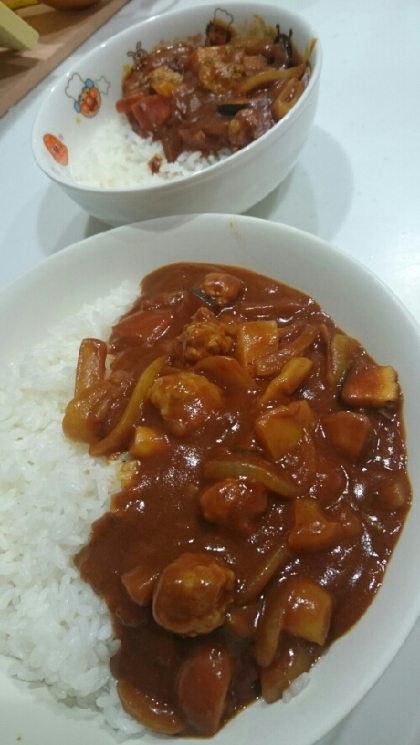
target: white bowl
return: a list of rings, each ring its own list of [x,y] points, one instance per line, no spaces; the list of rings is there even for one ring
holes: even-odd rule
[[[117,116],[114,103],[121,97],[121,83],[124,70],[132,60],[127,54],[140,40],[144,49],[149,50],[163,40],[168,42],[202,32],[215,13],[215,5],[200,5],[172,13],[153,17],[109,39],[80,60],[54,85],[40,108],[33,127],[32,148],[38,164],[48,177],[66,191],[69,196],[92,215],[113,226],[159,216],[199,212],[241,213],[265,197],[286,177],[294,165],[307,138],[317,107],[321,63],[321,50],[319,40],[315,45],[311,57],[312,72],[308,86],[301,97],[285,118],[251,145],[202,171],[175,181],[123,189],[105,189],[82,185],[74,181],[67,166],[54,159],[44,143],[44,135],[51,135],[59,148],[66,146],[69,162],[86,149],[103,123]],[[293,40],[300,52],[304,52],[307,44],[317,35],[308,23],[298,16],[273,4],[229,3],[223,7],[233,15],[235,29],[239,30],[257,14],[270,26],[279,24],[282,31],[293,30]],[[93,81],[101,93],[99,111],[93,116],[87,117],[78,112],[78,97],[87,81]]]
[[[79,310],[83,302],[92,302],[127,278],[138,280],[157,267],[175,261],[202,261],[243,266],[277,278],[312,295],[343,329],[360,340],[379,363],[392,365],[397,369],[404,396],[409,471],[414,494],[413,505],[385,575],[383,585],[366,613],[350,632],[337,641],[311,672],[309,686],[289,704],[279,702],[270,706],[257,702],[241,713],[214,737],[214,745],[240,745],[255,741],[262,745],[311,745],[333,728],[361,699],[380,676],[404,642],[420,612],[417,570],[420,560],[420,461],[416,454],[420,433],[420,420],[418,414],[418,371],[420,367],[420,330],[410,315],[392,293],[365,268],[351,257],[314,237],[291,228],[253,218],[228,215],[191,215],[167,218],[125,227],[93,237],[60,252],[0,293],[0,346],[4,361],[17,359],[28,346],[42,340],[50,329],[66,316]],[[54,745],[59,731],[61,745],[115,745],[115,737],[101,727],[101,718],[72,708],[71,718],[65,706],[39,699],[39,686],[29,690],[0,675],[0,713],[4,741],[15,741],[17,731],[30,734],[36,728],[37,742]],[[145,745],[154,745],[159,737],[147,733],[140,741]],[[190,738],[187,745],[202,745],[202,739]]]

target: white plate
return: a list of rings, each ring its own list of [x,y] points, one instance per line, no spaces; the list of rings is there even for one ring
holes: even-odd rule
[[[158,266],[176,261],[206,261],[245,266],[279,279],[312,295],[343,329],[360,340],[379,363],[393,365],[398,371],[404,393],[410,476],[415,496],[420,491],[420,460],[412,453],[420,437],[420,422],[417,411],[420,334],[415,322],[401,304],[381,282],[359,263],[318,239],[288,227],[251,218],[225,215],[192,215],[152,221],[118,229],[83,241],[57,254],[0,293],[0,349],[3,360],[15,359],[28,346],[42,340],[48,330],[66,316],[79,310],[83,302],[91,302],[128,278],[138,279]],[[420,612],[417,572],[411,570],[420,563],[420,503],[415,499],[404,530],[386,574],[384,584],[369,610],[351,632],[338,641],[313,670],[309,687],[289,705],[278,703],[269,707],[260,701],[242,713],[212,740],[216,745],[242,745],[253,742],[263,745],[311,745],[333,728],[362,698],[381,675],[406,639]],[[3,658],[0,676],[0,701],[1,743],[13,743],[21,736],[23,745],[68,745],[113,745],[117,738],[104,728],[98,715],[54,703],[42,686],[31,687],[9,679],[6,672],[7,662]],[[157,742],[158,736],[147,734],[140,740],[145,745]],[[188,745],[202,745],[202,739],[188,739]]]

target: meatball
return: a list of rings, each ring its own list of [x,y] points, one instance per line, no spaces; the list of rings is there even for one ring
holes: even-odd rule
[[[227,478],[222,481],[216,483],[205,490],[200,497],[201,510],[205,519],[220,526],[243,532],[250,532],[257,517],[267,510],[267,495],[265,487],[260,483],[246,479]]]
[[[231,350],[232,344],[232,330],[228,325],[217,320],[214,314],[209,309],[200,309],[192,323],[186,326],[179,340],[181,341],[184,359],[188,362],[194,363],[208,356],[215,355],[225,355]]]
[[[244,284],[239,278],[224,272],[211,272],[206,275],[201,289],[209,296],[213,298],[221,308],[233,304],[243,288]]]
[[[195,373],[187,371],[181,371],[159,377],[153,384],[149,393],[150,400],[159,411],[168,429],[175,435],[181,437],[190,433],[196,429],[213,413],[222,407],[223,401],[222,394],[219,388],[204,377]]]
[[[260,137],[272,127],[270,119],[263,112],[256,109],[246,108],[239,111],[229,123],[228,135],[231,146],[233,150],[241,149]]]
[[[192,637],[209,633],[224,623],[227,605],[232,601],[235,578],[234,573],[224,561],[209,554],[186,553],[177,558],[164,569],[153,591],[152,609],[155,621],[165,629],[184,636]]]

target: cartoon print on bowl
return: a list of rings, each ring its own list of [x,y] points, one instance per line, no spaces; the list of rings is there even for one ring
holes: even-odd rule
[[[132,65],[130,69],[140,69],[142,65],[143,57],[147,56],[147,52],[142,48],[142,44],[140,41],[136,43],[136,50],[127,52],[127,56],[132,57],[133,61]]]
[[[63,166],[68,166],[68,149],[66,145],[58,138],[54,134],[46,133],[43,138],[44,143],[48,151],[52,156],[56,162]]]
[[[231,28],[234,18],[230,13],[221,8],[216,8],[214,14],[213,19],[207,24],[205,31],[206,35],[205,46],[217,46],[229,43],[235,31]]]
[[[88,118],[94,117],[99,111],[101,104],[101,95],[108,95],[111,83],[102,75],[96,82],[90,78],[83,79],[78,73],[74,73],[69,80],[65,90],[66,96],[74,101],[73,106],[77,113],[79,113]]]

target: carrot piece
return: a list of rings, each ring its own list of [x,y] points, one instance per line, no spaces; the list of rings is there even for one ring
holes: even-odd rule
[[[153,94],[149,96],[145,96],[140,100],[132,105],[131,112],[145,131],[152,133],[168,119],[171,113],[171,105],[169,100],[165,97],[159,94]]]
[[[134,94],[118,100],[116,103],[116,108],[117,112],[127,114],[131,112],[131,107],[136,104],[140,101],[146,96],[143,92],[138,94]]]

